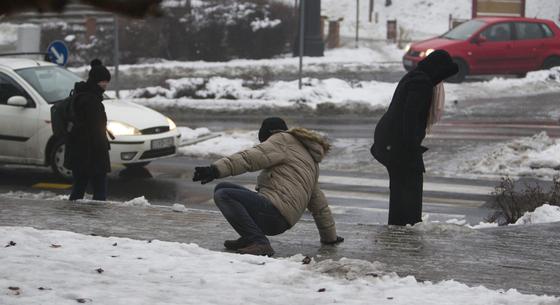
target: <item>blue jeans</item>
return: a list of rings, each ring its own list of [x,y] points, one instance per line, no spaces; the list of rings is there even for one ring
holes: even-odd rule
[[[215,187],[214,196],[215,203],[230,224],[241,237],[241,239],[249,243],[268,244],[270,243],[266,236],[267,235],[271,236],[281,234],[290,228],[289,224],[283,216],[269,200],[261,194],[232,183],[222,182]]]
[[[92,175],[82,173],[78,171],[73,171],[73,182],[72,191],[69,200],[76,200],[83,199],[87,186],[91,182],[93,189],[93,200],[104,201],[106,200],[107,192],[107,174],[105,173],[94,174]]]

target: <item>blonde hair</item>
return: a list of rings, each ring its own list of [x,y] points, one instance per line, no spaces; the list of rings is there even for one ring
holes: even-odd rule
[[[440,121],[440,120],[443,115],[444,110],[445,106],[445,92],[443,82],[439,82],[433,89],[432,99],[429,111],[426,129],[427,133],[431,132],[433,125]]]

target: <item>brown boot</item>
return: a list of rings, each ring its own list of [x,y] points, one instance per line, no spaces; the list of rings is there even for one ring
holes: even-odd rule
[[[242,254],[258,255],[263,256],[268,256],[270,257],[274,255],[274,251],[270,244],[262,244],[252,243],[246,247],[238,249],[237,251]]]
[[[228,240],[224,241],[224,247],[229,250],[236,250],[249,246],[250,242],[247,241],[242,239],[243,238],[240,238],[236,240]]]

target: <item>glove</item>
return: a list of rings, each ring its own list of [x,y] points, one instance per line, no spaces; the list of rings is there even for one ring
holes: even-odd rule
[[[195,182],[197,181],[201,181],[201,184],[205,184],[210,182],[217,178],[218,174],[217,175],[217,170],[214,166],[211,166],[207,167],[195,167],[195,172],[193,177],[193,181]]]
[[[335,245],[344,241],[344,238],[339,236],[337,236],[336,240],[332,241],[327,241],[329,242],[321,240],[321,243],[327,245]]]

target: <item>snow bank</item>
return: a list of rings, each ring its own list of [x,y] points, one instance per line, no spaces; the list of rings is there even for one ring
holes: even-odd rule
[[[268,86],[258,89],[251,89],[240,79],[227,79],[219,77],[213,77],[203,84],[198,83],[199,79],[184,79],[168,81],[169,88],[153,87],[134,91],[125,99],[152,107],[170,107],[205,109],[228,109],[233,110],[266,108],[299,107],[303,105],[315,109],[322,104],[331,104],[343,107],[351,107],[357,104],[365,106],[373,110],[386,108],[390,101],[396,84],[375,81],[353,83],[338,79],[305,79],[303,89],[298,91],[298,81],[281,81],[272,83]],[[138,98],[147,96],[149,98]]]
[[[397,83],[370,81],[353,82],[335,78],[321,80],[310,78],[304,79],[302,91],[298,89],[298,81],[279,81],[264,85],[259,85],[239,79],[229,79],[221,77],[212,77],[208,79],[198,78],[187,78],[167,80],[165,87],[150,87],[131,91],[125,99],[154,108],[163,109],[173,107],[185,109],[237,111],[250,109],[273,108],[287,108],[295,111],[305,106],[315,110],[320,106],[336,107],[349,110],[355,109],[384,110],[389,105]],[[488,81],[457,84],[446,84],[446,113],[461,112],[461,101],[488,97],[501,98],[525,96],[552,93],[560,93],[560,67],[549,70],[531,72],[523,79],[513,79],[495,78]]]
[[[413,226],[414,229],[426,232],[443,232],[447,231],[466,232],[470,229],[479,230],[477,229],[495,228],[500,225],[497,223],[479,222],[481,223],[474,225],[467,224],[465,219],[450,219],[442,223],[438,221],[430,221],[428,216],[424,216],[423,221]],[[535,209],[533,212],[526,212],[522,217],[518,219],[516,223],[510,225],[514,226],[521,225],[538,224],[547,223],[560,222],[560,206],[545,204]]]
[[[187,156],[204,158],[213,157],[217,158],[230,155],[235,153],[252,147],[258,144],[258,131],[230,131],[222,133],[220,137],[211,139],[192,145],[179,148],[179,153]]]
[[[233,78],[242,75],[255,75],[282,74],[295,75],[299,65],[299,59],[287,54],[281,57],[270,59],[240,59],[223,62],[185,61],[171,61],[163,60],[159,62],[129,65],[119,65],[119,72],[122,77],[134,78],[145,82],[146,75],[150,75],[152,79],[165,77],[162,81],[187,75],[193,77],[202,77],[207,78],[215,76],[220,76]],[[398,49],[396,45],[383,42],[374,44],[371,48],[343,48],[324,51],[325,57],[304,57],[303,61],[305,73],[329,73],[349,71],[355,71],[357,66],[362,70],[367,68],[372,71],[391,68],[392,71],[395,65],[402,70],[401,60],[405,51]],[[89,66],[70,68],[71,71],[86,77]]]
[[[509,78],[497,77],[487,81],[477,82],[468,82],[460,84],[445,84],[447,97],[448,100],[461,100],[481,98],[509,97],[529,96],[550,93],[556,93],[560,92],[560,67],[556,67],[549,70],[545,70],[530,72],[523,78]]]
[[[69,199],[69,195],[59,195],[55,193],[47,191],[42,191],[38,193],[31,193],[20,191],[9,191],[9,192],[1,194],[0,195],[1,197],[21,199],[44,200],[67,200]]]
[[[560,174],[560,140],[551,139],[545,132],[529,137],[517,139],[510,142],[497,144],[477,158],[473,160],[468,160],[459,166],[459,170],[462,172],[487,176],[511,176],[515,177],[524,176],[529,176],[550,179],[555,175]]]
[[[560,206],[554,206],[546,204],[537,208],[532,212],[527,212],[520,218],[517,221],[514,225],[532,224],[543,223],[560,222]]]
[[[37,193],[32,193],[20,191],[11,191],[6,193],[0,194],[0,197],[21,199],[40,200],[68,200],[70,195],[60,195],[52,192],[44,191]],[[114,204],[116,205],[133,207],[146,206],[151,206],[148,200],[143,196],[135,198],[131,200],[122,202],[116,201],[100,201],[92,200],[92,194],[86,194],[84,199],[75,201],[78,203],[86,203]]]
[[[495,291],[482,287],[469,287],[455,281],[446,281],[438,283],[419,282],[413,277],[399,277],[395,274],[385,274],[377,264],[353,260],[311,262],[307,265],[301,264],[301,256],[290,259],[274,259],[209,251],[192,244],[155,241],[150,242],[112,237],[108,238],[82,235],[63,231],[41,231],[30,228],[0,227],[1,244],[6,246],[0,253],[0,286],[3,290],[0,294],[0,304],[65,304],[86,303],[118,305],[125,304],[329,304],[337,303],[348,304],[466,304],[470,305],[485,304],[523,305],[528,304],[558,304],[558,298],[546,296],[524,295],[515,290]]]

